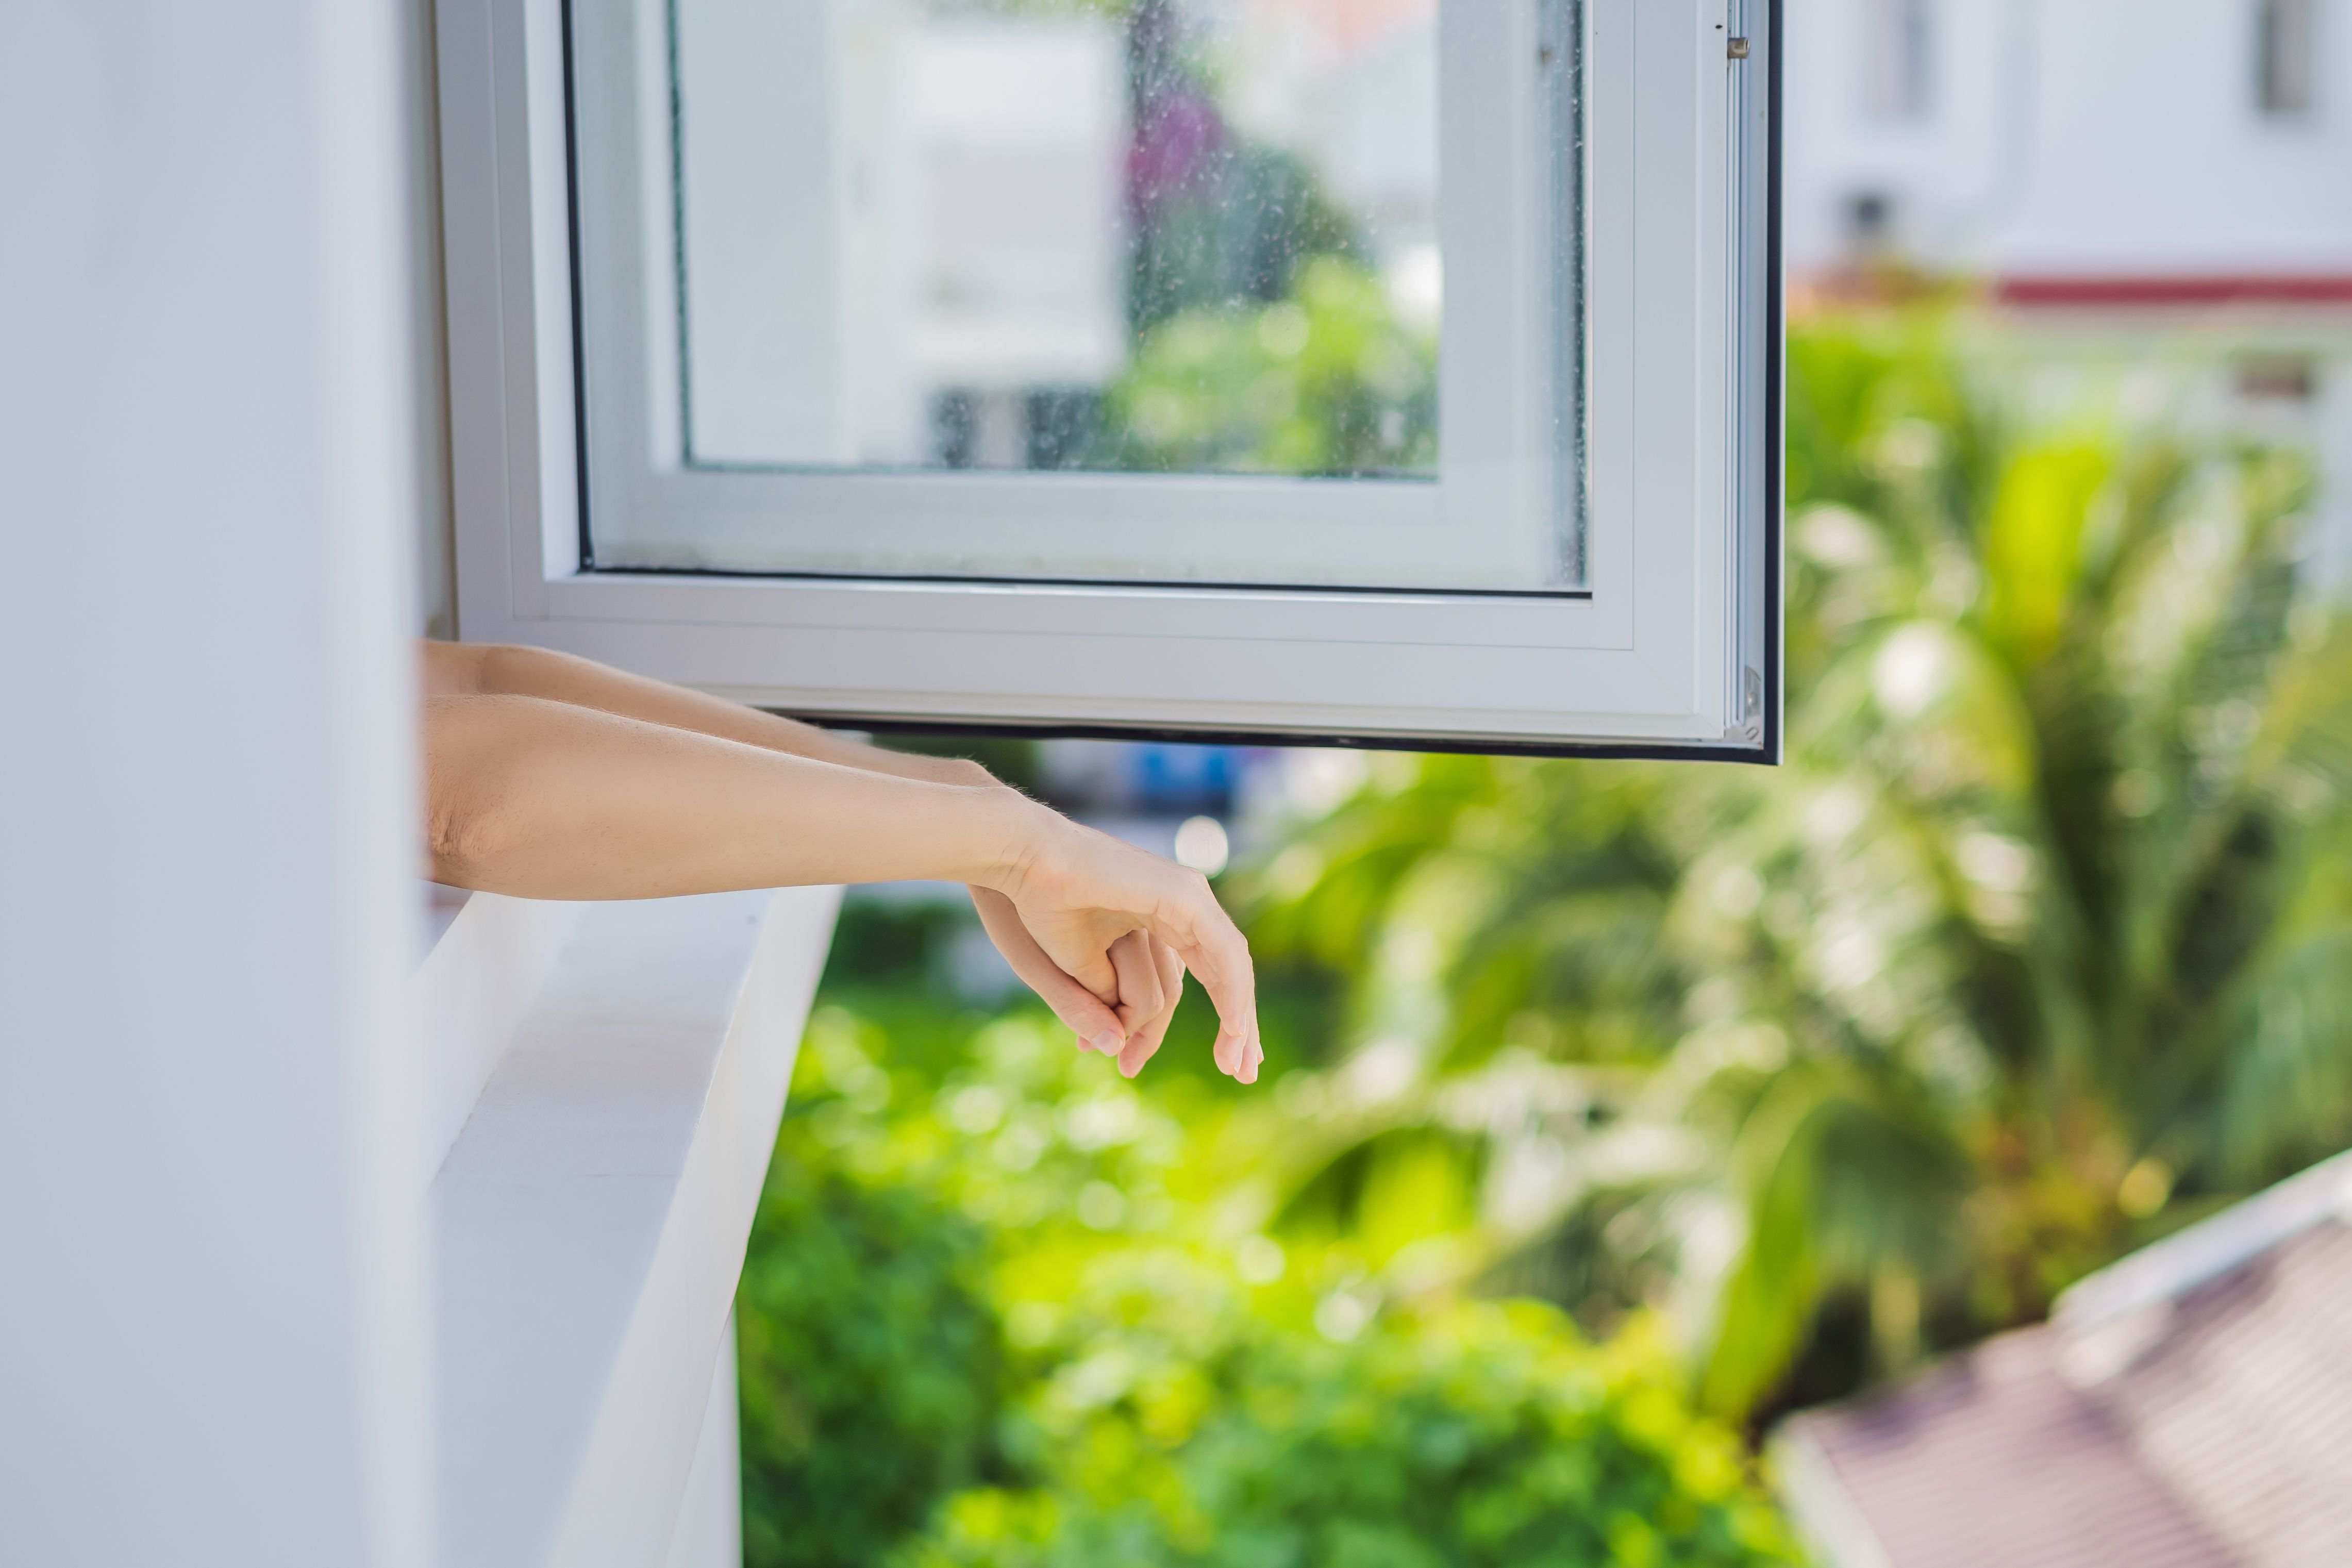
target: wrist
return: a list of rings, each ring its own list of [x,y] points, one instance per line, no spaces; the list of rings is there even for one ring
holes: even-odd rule
[[[925,783],[972,789],[1004,787],[986,768],[970,759],[933,757],[914,753],[881,752],[877,754],[884,760],[876,770],[890,772]]]
[[[941,759],[941,781],[958,785],[977,788],[1009,789],[1007,785],[994,776],[985,766],[971,759]]]
[[[1056,812],[992,780],[987,784],[966,786],[973,816],[972,864],[963,881],[1014,898],[1033,875],[1055,832],[1065,822]]]

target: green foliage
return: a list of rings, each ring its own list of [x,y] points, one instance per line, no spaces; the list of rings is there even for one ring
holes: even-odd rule
[[[1677,1394],[1675,1365],[1649,1335],[1630,1335],[1604,1352],[1587,1346],[1557,1314],[1531,1303],[1469,1306],[1379,1325],[1343,1344],[1242,1310],[1212,1274],[1180,1258],[1142,1254],[1108,1258],[1068,1321],[1067,1357],[1039,1398],[1040,1416],[1070,1460],[1062,1487],[1038,1497],[979,1491],[956,1500],[935,1535],[901,1559],[908,1568],[1074,1568],[1102,1563],[1192,1568],[1469,1568],[1585,1564],[1762,1565],[1797,1561],[1782,1524],[1754,1488],[1733,1435],[1693,1418]]]
[[[1921,1346],[2036,1316],[2058,1289],[2144,1236],[2168,1195],[2242,1191],[2352,1140],[2352,628],[2301,581],[2299,531],[2309,478],[2299,458],[2122,427],[2024,428],[1921,321],[1813,326],[1790,343],[1790,761],[1778,772],[1454,759],[1384,759],[1360,796],[1259,868],[1255,938],[1271,952],[1309,952],[1351,969],[1358,1060],[1312,1085],[1316,1126],[1272,1140],[1296,1213],[1325,1215],[1332,1177],[1425,1158],[1433,1129],[1449,1133],[1486,1220],[1448,1278],[1523,1274],[1531,1258],[1631,1307],[1657,1284],[1637,1261],[1677,1269],[1711,1406],[1742,1414],[1781,1384],[1832,1300],[1861,1300],[1877,1370],[1900,1368]],[[1391,1266],[1391,1290],[1430,1289],[1424,1256]]]
[[[1024,1445],[1008,1407],[1035,1363],[1007,1347],[1005,1322],[1024,1323],[1062,1290],[1085,1253],[1123,1237],[1130,1225],[1168,1222],[1167,1174],[1185,1148],[1182,1131],[1097,1057],[1078,1058],[1047,1019],[1029,1015],[997,1021],[943,1010],[932,997],[897,1006],[869,996],[870,1016],[824,1005],[813,1016],[739,1292],[746,1558],[753,1568],[866,1568],[925,1527],[942,1500],[963,1489],[1016,1479]]]
[[[1223,469],[1310,474],[1367,473],[1431,468],[1436,454],[1435,343],[1397,323],[1377,278],[1343,256],[1321,255],[1301,265],[1287,297],[1267,305],[1206,305],[1185,310],[1153,326],[1140,340],[1131,368],[1108,394],[1110,423],[1121,446],[1116,466],[1147,469]]]
[[[1764,1563],[1788,1561],[1786,1539],[1729,1434],[1690,1415],[1660,1338],[1644,1329],[1596,1349],[1551,1310],[1526,1303],[1376,1312],[1359,1251],[1295,1237],[1285,1246],[1252,1228],[1247,1173],[1234,1166],[1233,1099],[1187,1078],[1148,1090],[1075,1050],[1040,1014],[884,1027],[865,1014],[829,1005],[813,1018],[743,1298],[747,1537],[754,1563],[948,1565],[1491,1563]]]
[[[777,1157],[760,1205],[738,1305],[746,1561],[755,1568],[864,1563],[925,1522],[943,1492],[1007,1472],[996,1447],[1005,1366],[998,1321],[984,1295],[983,1243],[976,1227],[915,1190],[869,1185],[810,1157],[803,1140]]]
[[[1176,1069],[1129,1085],[1035,1014],[960,1015],[929,973],[890,954],[942,942],[929,916],[879,913],[854,927],[809,1038],[743,1298],[748,1532],[757,1561],[1004,1568],[1142,1564],[1768,1563],[1789,1552],[1731,1438],[1686,1403],[1739,1420],[1906,1367],[1922,1350],[2039,1314],[2059,1289],[2162,1226],[2352,1141],[2352,626],[2302,580],[2299,531],[2310,480],[2294,457],[2104,425],[2031,426],[1943,345],[1933,321],[1813,324],[1790,343],[1790,760],[1780,771],[1447,757],[1373,757],[1362,789],[1243,874],[1265,973],[1347,976],[1324,1050],[1275,1052],[1260,1091]],[[1332,258],[1304,267],[1281,305],[1170,316],[1118,398],[1168,397],[1161,461],[1349,470],[1344,388],[1395,335],[1369,278]],[[1475,1298],[1533,1289],[1576,1314],[1488,1304]],[[1188,1009],[1167,1050],[1199,1055],[1206,1030]]]
[[[1239,139],[1226,127],[1227,144],[1212,157],[1205,176],[1194,187],[1158,200],[1133,248],[1129,305],[1133,329],[1148,342],[1157,328],[1187,312],[1268,304],[1296,295],[1303,271],[1319,258],[1349,256],[1359,247],[1349,217],[1325,195],[1311,166],[1286,150]]]

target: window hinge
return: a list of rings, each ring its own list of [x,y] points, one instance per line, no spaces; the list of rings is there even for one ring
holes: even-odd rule
[[[1727,53],[1729,59],[1743,60],[1748,58],[1750,54],[1750,40],[1745,37],[1732,37],[1727,39]]]
[[[1744,668],[1741,685],[1741,716],[1739,721],[1727,726],[1725,740],[1760,747],[1764,742],[1762,719],[1763,684],[1760,673],[1751,667]]]

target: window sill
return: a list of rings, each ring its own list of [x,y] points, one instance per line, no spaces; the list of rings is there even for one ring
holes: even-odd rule
[[[706,1521],[680,1515],[690,1480],[716,1465],[705,1448],[732,1440],[732,1422],[709,1418],[714,1394],[732,1394],[727,1342],[732,1298],[807,1008],[824,962],[839,889],[803,889],[625,903],[564,905],[473,895],[448,922],[415,976],[436,1059],[426,1156],[438,1271],[444,1524],[451,1564],[656,1564]]]

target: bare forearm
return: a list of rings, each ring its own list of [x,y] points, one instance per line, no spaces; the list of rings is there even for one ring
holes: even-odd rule
[[[971,763],[891,752],[743,705],[625,672],[567,654],[519,646],[437,644],[426,646],[427,691],[439,695],[496,695],[540,698],[868,772],[942,784],[990,783],[986,771]]]
[[[478,649],[446,649],[425,656],[424,733],[431,875],[444,883],[527,897],[579,900],[651,898],[779,886],[929,879],[971,883],[985,920],[1082,1042],[1118,1053],[1130,1075],[1157,1047],[1187,970],[1201,978],[1222,1018],[1213,1054],[1222,1070],[1253,1082],[1260,1058],[1248,947],[1201,877],[1073,823],[970,769],[971,783],[941,782],[803,754],[745,712],[605,670],[526,663],[551,696],[483,691],[502,678]]]
[[[493,694],[429,698],[424,718],[434,877],[461,886],[541,899],[629,899],[751,888],[930,878],[988,884],[1002,880],[1034,806],[1000,787],[943,784],[885,774],[550,698]]]

